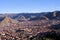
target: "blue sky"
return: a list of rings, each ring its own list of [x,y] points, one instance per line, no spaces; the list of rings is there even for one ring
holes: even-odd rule
[[[0,0],[0,13],[31,13],[42,12],[46,12],[51,11],[60,10],[60,0]]]

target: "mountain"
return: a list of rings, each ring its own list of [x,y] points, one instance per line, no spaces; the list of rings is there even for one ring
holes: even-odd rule
[[[39,19],[39,17],[46,14],[47,13],[44,12],[40,13],[20,13],[16,14],[18,13],[14,14],[13,13],[11,14],[0,14],[0,21],[2,21],[3,20],[5,16],[9,16],[10,18],[15,19],[19,21],[28,20],[35,20]],[[32,17],[35,16],[36,18],[36,19]],[[24,20],[21,20],[22,19]]]
[[[0,14],[0,37],[2,37],[3,36],[3,38],[0,38],[2,39],[5,40],[6,37],[6,40],[10,40],[11,39],[11,40],[20,40],[21,39],[21,40],[24,40],[26,38],[28,40],[30,39],[30,40],[43,40],[44,39],[44,40],[53,40],[54,39],[54,40],[56,39],[56,40],[60,40],[60,11],[54,11],[54,12],[42,12],[42,13],[19,13],[17,14],[17,13],[16,14]],[[4,38],[4,39],[3,38]]]
[[[5,25],[9,25],[13,23],[18,23],[18,21],[10,18],[11,17],[5,17],[0,23],[0,25],[5,26]]]
[[[36,13],[24,13],[12,14],[0,14],[0,21],[2,21],[3,20],[5,16],[9,16],[10,18],[15,19],[19,21],[28,20],[30,21],[35,20],[39,20],[44,19],[42,20],[47,19],[51,20],[54,19],[60,19],[60,11],[54,11],[52,12],[48,12]]]
[[[38,18],[42,15],[45,15],[47,13],[19,13],[21,14],[17,14],[14,16],[10,16],[11,18],[16,19],[20,21],[21,21],[21,19],[28,20],[33,20],[34,19],[35,21],[35,18],[32,19],[32,16],[36,16],[34,17]],[[36,18],[36,20],[37,20],[37,19]],[[22,20],[22,21],[23,21],[24,20]]]
[[[60,19],[60,11],[56,11],[52,12],[49,12],[45,15],[43,16],[45,16],[49,19],[51,20],[54,19]]]

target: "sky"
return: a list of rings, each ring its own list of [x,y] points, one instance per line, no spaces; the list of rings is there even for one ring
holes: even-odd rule
[[[0,13],[34,13],[39,12],[37,13],[42,12],[48,12],[58,10],[60,11],[60,0],[0,0]]]

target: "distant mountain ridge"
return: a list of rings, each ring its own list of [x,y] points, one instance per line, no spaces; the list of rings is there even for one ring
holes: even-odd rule
[[[4,17],[9,16],[10,18],[12,18],[12,19],[16,19],[16,20],[24,19],[25,20],[25,19],[30,19],[31,22],[32,20],[41,20],[41,19],[46,19],[46,18],[50,20],[52,20],[52,19],[60,19],[60,11],[54,11],[54,12],[42,12],[42,13],[19,13],[19,14],[0,14],[0,21],[3,20]],[[56,14],[56,16],[54,16]],[[24,16],[22,17],[22,16]],[[22,17],[22,18],[21,17]],[[23,18],[24,17],[24,18]]]
[[[48,12],[46,15],[43,15],[50,19],[60,19],[60,11],[56,11],[52,12]],[[55,15],[55,16],[54,17],[54,15]]]

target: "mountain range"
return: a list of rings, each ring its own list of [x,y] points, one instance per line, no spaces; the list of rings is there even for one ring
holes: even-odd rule
[[[4,37],[7,36],[7,39],[8,39],[8,37],[10,37],[10,38],[14,36],[16,38],[16,37],[20,37],[21,36],[22,38],[30,38],[30,39],[33,38],[33,39],[40,38],[40,35],[43,38],[47,36],[47,37],[49,37],[54,34],[55,32],[59,39],[60,38],[57,34],[58,32],[60,36],[60,11],[53,11],[53,12],[42,12],[42,13],[16,13],[16,14],[13,14],[13,13],[12,14],[0,14],[0,34],[4,35],[3,33],[7,34],[12,36],[7,36],[6,34]],[[53,36],[53,38],[57,38]],[[24,37],[24,34],[26,37]],[[20,40],[19,38],[17,38],[18,39]],[[54,33],[53,33],[54,30]],[[23,33],[23,36],[22,36]],[[50,35],[50,36],[47,35]],[[49,34],[49,33],[51,33]],[[43,37],[43,36],[45,36]],[[24,40],[26,40],[24,39]],[[52,32],[51,31],[52,31]],[[28,36],[28,37],[27,37]],[[13,38],[12,38],[13,39]]]
[[[13,19],[20,20],[25,20],[25,19],[33,21],[31,20],[43,19],[44,19],[48,18],[49,20],[56,19],[60,19],[60,11],[55,11],[53,12],[48,12],[36,13],[25,13],[13,14],[0,14],[0,20],[1,22],[4,18],[5,17],[9,17]],[[54,15],[55,15],[55,16],[54,17]]]

